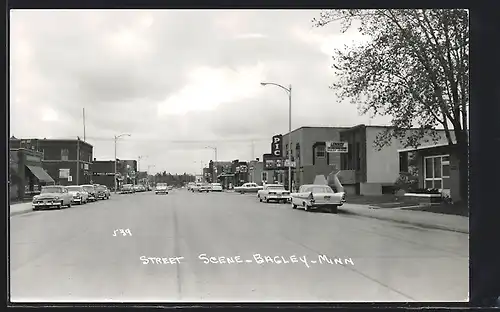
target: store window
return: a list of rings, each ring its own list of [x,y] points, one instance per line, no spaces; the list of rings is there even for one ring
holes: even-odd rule
[[[430,156],[424,158],[424,170],[425,184],[425,188],[430,189],[450,189],[450,168],[449,155],[440,155],[438,156]]]

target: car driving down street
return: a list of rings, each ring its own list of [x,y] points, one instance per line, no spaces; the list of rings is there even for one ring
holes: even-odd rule
[[[169,193],[168,186],[166,183],[158,183],[156,186],[155,190],[155,194],[167,194]]]
[[[330,212],[337,213],[339,206],[342,206],[345,201],[345,192],[341,192],[335,193],[330,186],[326,185],[302,185],[297,193],[291,193],[292,201],[292,205],[295,210],[298,206],[303,207],[304,210],[320,209],[327,208]]]

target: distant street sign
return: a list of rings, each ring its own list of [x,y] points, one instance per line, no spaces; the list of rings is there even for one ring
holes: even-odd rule
[[[285,167],[296,167],[296,162],[294,161],[290,162],[289,160],[285,160]]]

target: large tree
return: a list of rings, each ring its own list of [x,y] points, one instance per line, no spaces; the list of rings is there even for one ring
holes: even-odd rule
[[[318,18],[313,19],[314,26],[321,27],[333,22],[340,22],[342,32],[346,32],[355,23],[359,24],[358,31],[369,39],[335,52],[332,66],[336,71],[336,82],[330,87],[336,91],[340,101],[348,99],[360,106],[361,113],[392,117],[392,126],[378,136],[375,144],[381,148],[397,138],[407,146],[417,147],[425,136],[437,128],[444,129],[449,144],[453,146],[459,161],[461,198],[466,200],[468,188],[468,120],[469,92],[469,30],[467,9],[372,9],[368,10],[348,9],[348,10],[323,10]],[[406,131],[416,126],[418,131]]]

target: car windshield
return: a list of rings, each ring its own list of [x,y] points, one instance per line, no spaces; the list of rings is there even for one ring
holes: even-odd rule
[[[159,183],[158,182],[157,187],[165,187],[168,185],[164,183]]]
[[[97,186],[96,189],[100,191],[106,190],[105,189],[105,187],[103,186]]]
[[[78,186],[69,186],[67,187],[68,191],[73,192],[81,191],[83,190],[82,187]]]
[[[48,193],[61,193],[63,192],[61,187],[44,187],[43,189],[42,187],[41,194]]]
[[[92,186],[83,186],[83,189],[86,191],[93,191],[94,189],[94,187]]]
[[[321,193],[334,193],[332,189],[328,186],[314,186],[306,189],[306,192]]]

